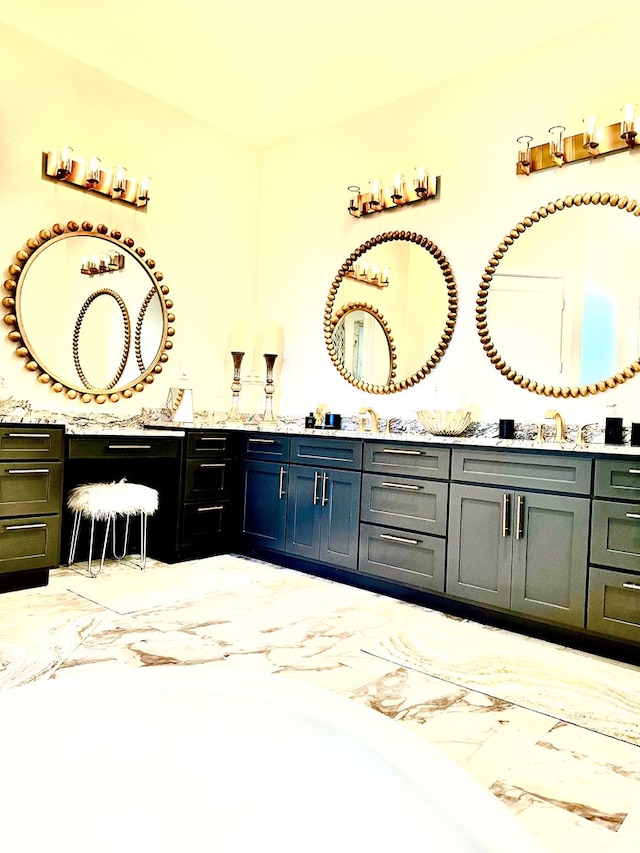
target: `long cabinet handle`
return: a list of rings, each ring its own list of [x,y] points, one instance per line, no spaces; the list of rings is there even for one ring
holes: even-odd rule
[[[328,475],[323,471],[322,478],[321,504],[321,508],[322,507],[326,506],[327,502],[327,489]]]
[[[279,486],[278,499],[280,500],[284,497],[285,493],[284,488],[284,482],[285,470],[284,466],[280,466],[279,481]]]
[[[200,507],[196,508],[198,513],[203,513],[216,511],[220,511],[224,509],[223,505],[215,505],[217,506]]]
[[[422,455],[422,451],[418,450],[410,450],[392,449],[388,449],[386,448],[381,451],[384,453],[390,454],[405,455],[418,455],[418,456]]]
[[[516,532],[515,536],[516,540],[522,539],[523,534],[523,525],[524,515],[523,511],[524,507],[524,496],[518,495],[516,499]]]
[[[509,493],[503,494],[502,509],[502,538],[507,538],[510,534],[510,523],[511,525],[510,512],[511,501]]]
[[[208,468],[214,469],[223,468],[225,467],[225,463],[202,463],[198,466],[202,469],[210,469]]]
[[[628,472],[629,474],[633,474],[635,475],[640,474],[640,469],[629,469]]]
[[[45,468],[43,469],[8,469],[8,474],[49,474],[51,469]]]
[[[249,438],[248,441],[249,444],[253,443],[260,444],[269,444],[271,445],[276,443],[275,439],[253,438]]]
[[[151,445],[145,445],[137,444],[127,445],[123,444],[121,445],[108,445],[107,448],[109,450],[144,450],[146,451],[151,450]]]
[[[422,490],[422,486],[411,484],[403,484],[391,482],[382,482],[381,486],[393,489],[404,490],[417,491]]]
[[[318,487],[319,475],[318,471],[314,471],[314,484],[313,503],[314,507],[318,503],[317,488]]]
[[[44,523],[36,523],[34,524],[10,525],[5,526],[5,530],[8,531],[21,530],[46,528],[47,525]]]
[[[624,515],[628,518],[633,519],[640,519],[640,514],[638,513],[627,513]]]
[[[622,583],[622,587],[626,589],[630,589],[638,591],[640,591],[640,584],[630,582]]]
[[[47,433],[42,434],[34,433],[9,433],[7,438],[17,438],[40,439],[46,439],[51,438],[51,434]]]
[[[404,544],[419,545],[421,541],[416,539],[411,539],[384,533],[379,535],[380,539],[392,541]]]

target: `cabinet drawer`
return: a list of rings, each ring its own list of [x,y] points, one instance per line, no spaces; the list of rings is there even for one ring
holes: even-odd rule
[[[289,436],[271,435],[249,435],[243,434],[241,438],[240,456],[244,459],[254,459],[264,461],[280,461],[287,462],[289,458],[291,440]]]
[[[627,501],[640,501],[640,458],[627,457],[629,458],[616,460],[600,459],[595,460],[595,471],[594,492],[597,497],[616,498]]]
[[[215,542],[228,534],[230,522],[230,507],[228,501],[221,501],[203,505],[187,504],[184,508],[182,542],[183,547],[190,546],[215,544]]]
[[[450,450],[446,448],[432,448],[417,444],[394,442],[384,444],[366,441],[364,445],[363,456],[363,470],[385,474],[403,474],[416,477],[422,476],[434,479],[447,479],[449,475],[450,457]]]
[[[188,459],[186,464],[185,485],[185,502],[204,501],[225,496],[228,491],[228,480],[230,476],[231,468],[230,464],[225,462],[208,461],[196,459]]]
[[[591,540],[591,562],[616,568],[640,571],[640,506],[634,503],[629,504],[596,500],[593,504]]]
[[[60,539],[60,515],[49,516],[49,517],[34,516],[0,520],[0,574],[34,569],[56,567],[59,563]]]
[[[448,483],[417,479],[365,473],[362,478],[361,509],[361,521],[385,525],[408,530],[442,536],[446,533],[447,517]]]
[[[592,460],[583,458],[557,455],[492,451],[467,450],[460,448],[453,448],[451,479],[465,482],[506,486],[510,488],[530,488],[542,491],[551,491],[572,494],[590,494]]]
[[[190,458],[205,457],[214,459],[219,458],[229,459],[232,457],[231,436],[227,434],[199,432],[191,432],[187,434],[186,445],[186,456]]]
[[[60,512],[62,481],[62,462],[43,463],[38,462],[7,462],[0,464],[0,515],[13,517],[28,514],[46,514]]]
[[[64,432],[63,428],[55,429],[35,425],[28,427],[22,426],[0,427],[0,459],[39,459],[43,458],[61,459],[63,455],[63,444]]]
[[[86,458],[90,459],[113,458],[178,458],[181,438],[109,437],[98,437],[92,436],[91,438],[79,437],[71,437],[69,441],[68,454],[70,459]]]
[[[587,629],[626,640],[631,640],[640,643],[640,574],[635,575],[592,567],[589,573]]]
[[[358,568],[361,573],[386,579],[405,586],[437,592],[444,592],[445,562],[445,541],[438,538],[391,531],[383,527],[366,524],[360,526],[359,561]]]
[[[291,461],[302,464],[348,469],[360,470],[362,463],[362,440],[339,440],[328,438],[294,436],[291,441]]]

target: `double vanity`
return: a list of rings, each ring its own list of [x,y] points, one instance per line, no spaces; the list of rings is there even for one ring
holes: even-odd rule
[[[0,427],[0,506],[2,514],[0,577],[4,590],[47,583],[49,571],[66,562],[70,526],[64,498],[70,488],[82,482],[127,478],[159,489],[160,509],[150,520],[148,554],[169,564],[231,550],[475,618],[484,619],[572,644],[593,646],[609,654],[632,654],[640,641],[640,454],[630,446],[550,444],[481,438],[449,438],[407,433],[384,434],[243,426],[199,427],[68,433],[63,425],[19,424]]]

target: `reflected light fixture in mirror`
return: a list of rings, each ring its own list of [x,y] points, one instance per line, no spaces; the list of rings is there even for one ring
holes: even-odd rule
[[[456,322],[458,301],[455,277],[447,259],[437,245],[428,238],[414,232],[394,231],[377,235],[363,243],[348,256],[336,275],[329,291],[324,314],[324,335],[329,357],[341,376],[357,388],[373,394],[389,394],[408,389],[423,380],[437,365],[447,350]],[[352,276],[362,257],[368,253],[367,264],[373,257],[380,268],[391,267],[394,272],[389,287],[374,290],[376,306],[370,303],[374,295]],[[342,343],[335,332],[342,327],[349,333],[353,325],[353,339]],[[334,309],[338,295],[342,304],[342,308]],[[338,325],[345,314],[350,322]],[[383,342],[377,349],[376,340]]]
[[[91,223],[70,221],[41,231],[17,252],[4,283],[4,324],[10,329],[8,336],[24,366],[42,384],[54,391],[86,403],[117,402],[149,387],[162,372],[173,346],[174,324],[173,302],[154,259],[146,257],[145,248],[134,245],[134,240],[101,224],[94,228]],[[96,287],[89,284],[99,272],[112,273]],[[96,271],[85,272],[85,264]]]
[[[539,208],[523,219],[499,243],[484,271],[476,302],[476,326],[484,350],[494,367],[506,378],[525,390],[553,398],[584,397],[616,387],[640,372],[638,304],[640,297],[640,280],[635,271],[640,269],[640,203],[626,196],[596,192],[568,196]],[[544,375],[544,380],[530,378],[529,371]],[[539,332],[544,327],[544,340]]]

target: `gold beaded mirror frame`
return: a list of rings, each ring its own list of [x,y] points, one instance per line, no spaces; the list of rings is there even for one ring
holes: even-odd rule
[[[10,328],[8,335],[25,367],[43,384],[71,399],[101,404],[130,398],[150,385],[162,371],[173,345],[174,323],[173,302],[153,259],[147,258],[145,249],[134,244],[134,240],[104,225],[70,221],[41,231],[17,252],[4,283],[4,324]]]

